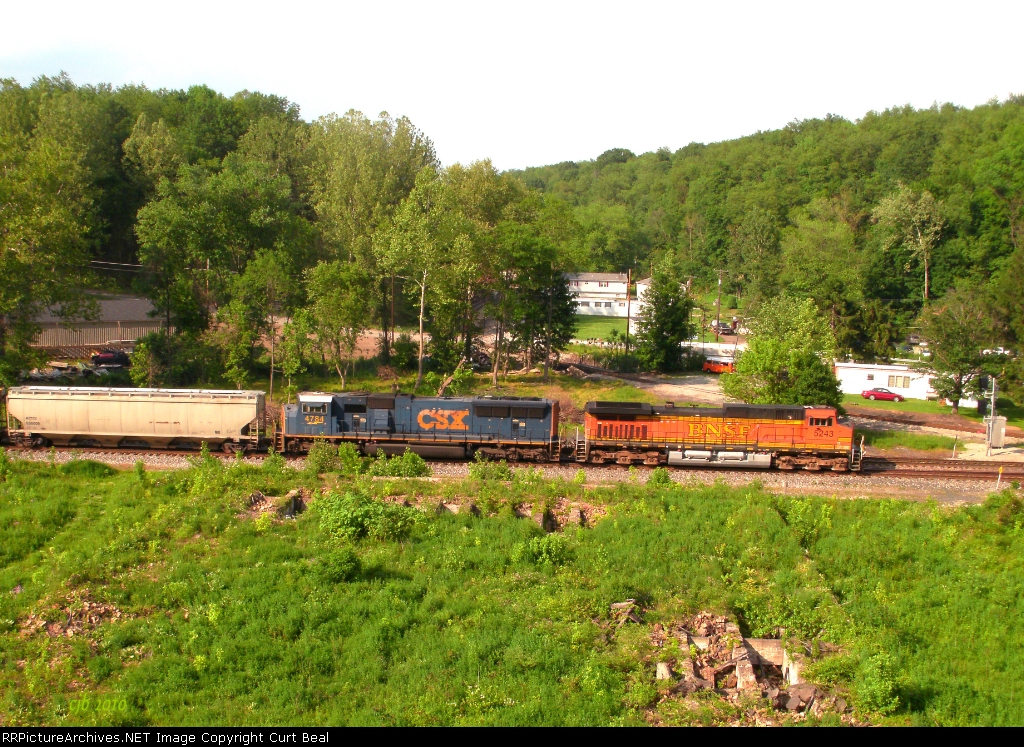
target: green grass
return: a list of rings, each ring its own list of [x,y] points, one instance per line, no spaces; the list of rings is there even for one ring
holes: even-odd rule
[[[608,340],[613,329],[623,336],[626,331],[626,318],[577,315],[577,331],[574,338],[581,340],[596,339]]]
[[[937,401],[909,399],[898,403],[889,401],[870,401],[857,394],[845,394],[843,400],[843,404],[850,405],[868,407],[894,411],[933,414],[952,414],[952,408],[941,404]],[[1024,428],[1024,408],[1005,398],[997,398],[997,414],[1008,417],[1008,425]],[[980,424],[982,420],[974,408],[959,408],[958,414]]]
[[[941,450],[952,451],[955,442],[954,438],[940,435],[909,433],[889,430],[878,431],[865,430],[858,430],[858,434],[864,436],[864,445],[882,449],[904,448],[922,451],[934,451]]]
[[[245,514],[252,489],[278,496],[297,484],[318,490],[319,478],[275,466],[209,464],[178,472],[138,475],[84,462],[67,467],[14,461],[0,492],[0,724],[29,724],[641,724],[651,709],[666,723],[720,723],[742,714],[745,704],[690,709],[674,694],[659,703],[653,663],[674,650],[651,648],[651,627],[703,608],[734,614],[746,635],[765,635],[783,627],[791,637],[837,643],[844,653],[815,664],[816,677],[847,697],[863,718],[879,723],[1024,724],[1024,653],[1018,643],[1024,633],[1024,509],[1007,492],[980,506],[949,509],[909,502],[791,499],[748,488],[621,485],[602,489],[519,471],[513,483],[325,478],[341,492],[360,492],[364,499],[316,501],[295,520]],[[611,513],[592,527],[546,539],[535,523],[512,516],[521,500],[543,505],[565,498],[606,505]],[[82,600],[116,606],[74,637],[18,633],[32,614],[61,625]],[[372,508],[384,496],[418,496],[451,501],[471,496],[484,516]],[[645,609],[642,624],[614,628],[608,605],[626,598],[638,599]]]

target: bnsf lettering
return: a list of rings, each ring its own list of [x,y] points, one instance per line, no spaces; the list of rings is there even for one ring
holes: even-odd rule
[[[462,421],[469,415],[469,410],[422,410],[417,417],[418,424],[425,430],[451,430],[466,431],[469,427]]]
[[[701,423],[688,423],[688,436],[713,436],[742,437],[747,435],[751,429],[751,425],[729,423],[725,424]]]

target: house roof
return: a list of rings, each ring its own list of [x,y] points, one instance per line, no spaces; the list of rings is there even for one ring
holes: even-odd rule
[[[122,295],[97,295],[93,296],[98,305],[98,318],[94,320],[72,320],[71,324],[78,322],[90,323],[121,322],[152,322],[154,317],[149,314],[155,310],[153,304],[146,298]],[[57,315],[58,308],[51,308],[44,311],[37,316],[35,322],[42,324],[57,324],[64,321]]]
[[[567,275],[570,280],[595,281],[600,281],[626,282],[628,278],[627,273],[591,273],[571,273]]]

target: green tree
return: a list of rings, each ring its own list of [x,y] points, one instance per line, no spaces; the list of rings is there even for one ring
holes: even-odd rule
[[[737,358],[736,373],[722,375],[723,390],[726,394],[746,402],[758,404],[784,404],[829,405],[841,410],[842,393],[832,367],[836,344],[832,331],[811,299],[798,299],[784,295],[762,304],[756,319],[749,320],[748,348]]]
[[[431,168],[425,168],[417,175],[415,188],[400,206],[389,226],[375,235],[374,247],[381,266],[387,272],[403,277],[418,297],[419,347],[416,389],[422,385],[425,341],[424,337],[428,292],[444,283],[446,287],[466,288],[474,267],[472,254],[473,242],[471,235],[472,225],[460,209],[453,192],[440,175]]]
[[[89,307],[80,289],[87,272],[90,234],[97,220],[90,168],[90,110],[60,79],[33,107],[29,93],[9,79],[0,82],[0,208],[0,383],[16,382],[19,369],[35,361],[28,347],[37,332],[36,317],[45,307],[56,307],[59,314],[68,319],[84,314]]]
[[[642,364],[651,369],[665,372],[679,369],[683,356],[682,343],[692,337],[694,332],[691,320],[693,303],[679,282],[665,271],[656,271],[643,298],[643,303],[638,315],[636,342],[636,354]]]
[[[755,304],[762,299],[774,296],[777,291],[780,266],[780,236],[779,229],[774,217],[768,211],[755,207],[748,210],[737,230],[734,245],[735,250],[734,267],[739,268],[746,277],[747,295],[748,303]]]
[[[919,193],[900,182],[896,191],[881,200],[873,213],[874,217],[884,230],[883,246],[886,250],[901,245],[922,262],[924,271],[923,299],[926,304],[929,297],[930,274],[929,267],[933,252],[941,236],[944,222],[941,212],[942,204],[927,190]]]
[[[349,372],[354,364],[359,336],[364,332],[372,317],[372,309],[365,301],[365,290],[368,280],[367,274],[358,263],[338,260],[330,262],[322,262],[306,271],[305,278],[310,305],[305,309],[310,329],[315,336],[315,343],[326,360],[334,367],[344,390]]]
[[[300,289],[292,276],[293,270],[286,256],[281,252],[259,250],[246,266],[244,271],[233,284],[230,308],[236,324],[244,324],[249,334],[242,336],[263,351],[264,342],[269,345],[269,400],[273,400],[274,384],[280,321],[294,304]]]
[[[993,344],[998,337],[993,321],[977,289],[968,285],[963,285],[947,292],[942,299],[924,310],[919,321],[923,336],[929,343],[930,358],[920,365],[921,369],[933,374],[932,387],[939,396],[949,400],[954,414],[958,412],[959,401],[967,395],[978,394],[980,377],[985,371],[985,361],[982,350]]]

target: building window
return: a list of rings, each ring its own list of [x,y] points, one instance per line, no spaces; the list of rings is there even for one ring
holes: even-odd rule
[[[867,381],[874,381],[874,374],[867,374]]]
[[[589,307],[590,303],[587,301],[579,301],[579,306],[584,307]]]
[[[598,286],[602,288],[610,287],[609,286],[609,282],[605,281],[599,281]]]
[[[618,303],[619,307],[625,307],[626,304],[622,302]]]
[[[909,388],[910,384],[910,377],[906,376],[888,376],[888,388]]]

